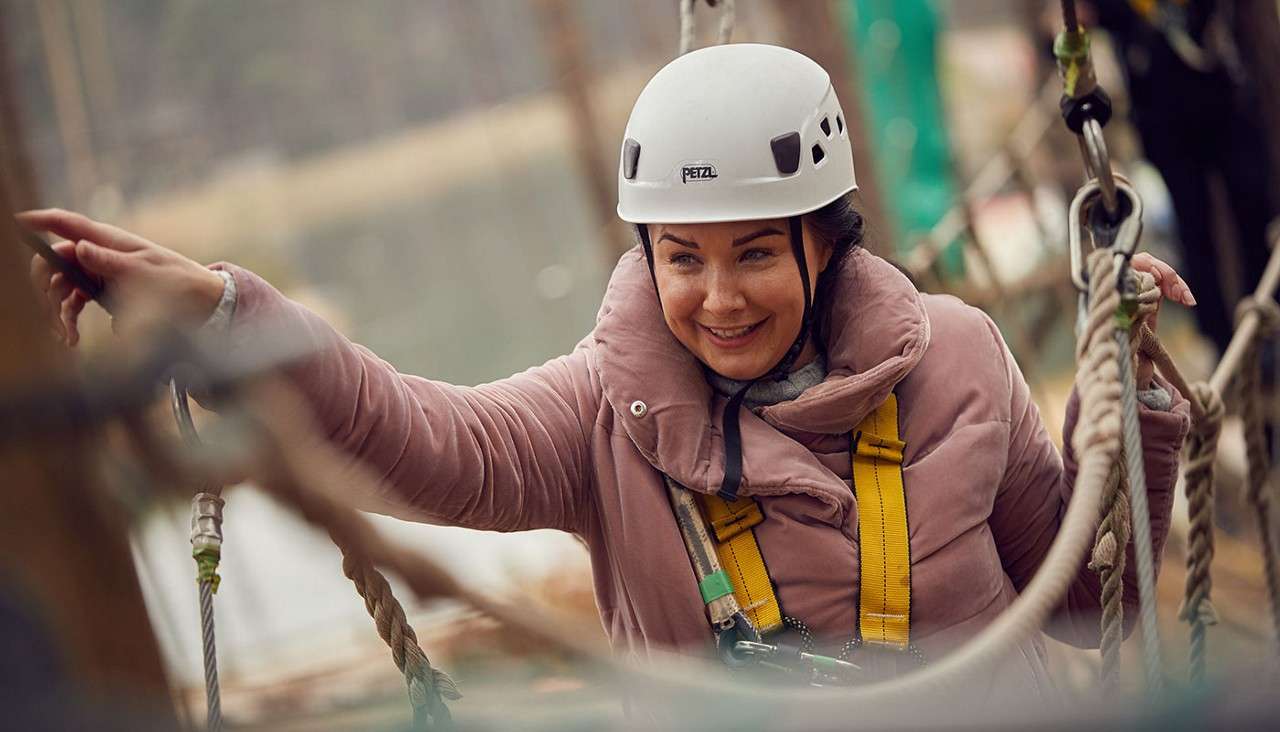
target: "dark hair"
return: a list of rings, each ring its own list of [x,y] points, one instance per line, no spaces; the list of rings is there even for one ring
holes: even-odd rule
[[[820,274],[815,285],[813,300],[813,319],[811,335],[820,346],[825,346],[828,333],[834,286],[851,255],[862,244],[864,232],[864,218],[853,205],[852,194],[846,193],[830,203],[803,216],[804,222],[817,237],[832,248],[832,254],[827,267]]]

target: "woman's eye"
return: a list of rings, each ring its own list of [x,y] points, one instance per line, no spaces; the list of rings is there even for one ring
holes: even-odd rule
[[[773,256],[773,252],[766,249],[749,249],[741,255],[741,260],[745,262],[757,262],[765,260]]]
[[[697,263],[697,259],[693,255],[686,253],[674,253],[669,258],[669,263],[677,267],[689,267],[694,265]]]

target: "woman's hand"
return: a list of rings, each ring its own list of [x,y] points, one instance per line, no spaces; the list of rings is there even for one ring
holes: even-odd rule
[[[1145,252],[1139,252],[1131,257],[1131,266],[1134,270],[1151,274],[1160,290],[1163,298],[1157,302],[1155,311],[1147,317],[1146,322],[1154,333],[1157,325],[1160,304],[1164,298],[1192,308],[1197,304],[1193,295],[1185,282],[1170,265]],[[1139,389],[1150,389],[1154,370],[1154,363],[1140,353],[1138,359],[1136,378]]]
[[[57,209],[25,211],[17,215],[18,223],[35,232],[49,232],[67,239],[53,245],[54,251],[76,264],[101,283],[114,302],[113,328],[129,330],[132,321],[148,306],[162,308],[166,321],[178,326],[197,327],[207,320],[217,306],[224,288],[224,281],[219,275],[187,257],[119,228],[98,222],[76,213]],[[89,298],[38,255],[31,260],[31,279],[37,290],[43,293],[59,336],[71,347],[79,341],[78,318]]]

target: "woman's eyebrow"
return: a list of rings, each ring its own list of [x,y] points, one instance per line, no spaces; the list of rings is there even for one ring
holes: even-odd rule
[[[773,235],[781,235],[784,233],[772,227],[768,227],[746,235],[734,239],[732,243],[732,247],[737,247],[743,245],[761,237]]]
[[[696,249],[700,248],[696,242],[678,237],[669,233],[665,233],[657,240],[660,242],[667,239],[689,248]]]

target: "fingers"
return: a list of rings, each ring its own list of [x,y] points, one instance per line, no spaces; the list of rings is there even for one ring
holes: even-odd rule
[[[133,251],[144,248],[149,244],[146,240],[117,227],[95,221],[78,213],[57,209],[43,209],[22,212],[16,215],[17,221],[23,226],[33,231],[45,231],[72,241],[87,239],[95,242],[102,246],[119,251]]]
[[[1171,266],[1146,252],[1133,255],[1132,266],[1136,269],[1152,274],[1164,297],[1172,301],[1191,307],[1197,304],[1194,296],[1186,283]]]
[[[78,318],[88,301],[88,297],[78,289],[73,289],[69,296],[61,302],[60,320],[67,345],[73,347],[79,342],[78,324]]]
[[[80,240],[75,245],[75,259],[87,270],[93,274],[106,278],[114,278],[123,274],[128,266],[128,255],[86,240]]]

